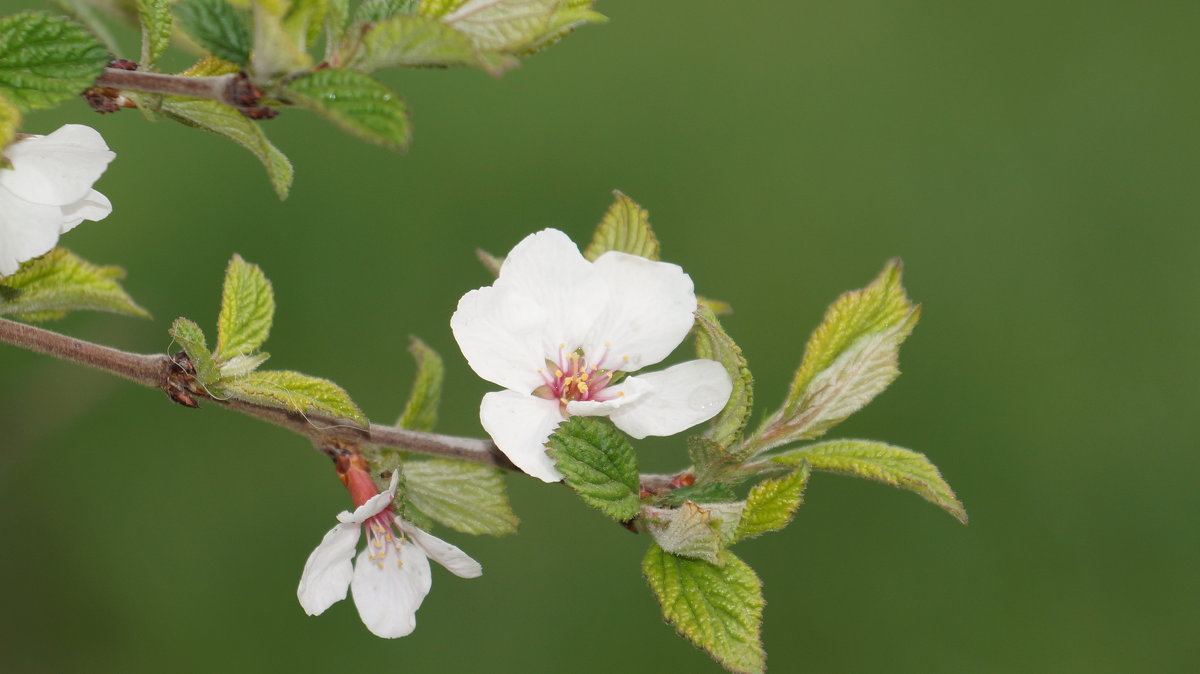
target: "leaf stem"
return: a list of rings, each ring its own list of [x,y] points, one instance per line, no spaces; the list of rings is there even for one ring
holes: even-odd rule
[[[245,105],[236,99],[238,84],[245,76],[239,73],[234,73],[216,76],[194,77],[110,68],[106,68],[95,82],[95,86],[148,93],[210,99],[236,108]]]

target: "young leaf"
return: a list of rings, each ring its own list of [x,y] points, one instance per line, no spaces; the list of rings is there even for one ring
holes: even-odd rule
[[[21,115],[17,107],[7,100],[4,96],[0,95],[0,168],[4,168],[7,163],[3,156],[2,150],[6,147],[15,139],[15,135],[21,121]]]
[[[249,62],[251,47],[251,34],[246,13],[224,0],[184,0],[175,6],[175,13],[181,25],[190,36],[217,58],[244,66]]]
[[[298,46],[301,51],[305,51],[319,37],[324,21],[328,0],[293,0],[283,20],[284,29]]]
[[[251,2],[253,33],[249,69],[255,82],[267,82],[310,68],[312,60],[301,42],[284,25],[285,15],[291,4],[290,0],[255,0]]]
[[[752,488],[747,498],[744,511],[737,531],[736,540],[756,537],[764,533],[783,529],[791,520],[801,501],[811,471],[808,462],[801,461],[798,468],[782,478],[763,481]]]
[[[742,459],[730,453],[726,447],[711,439],[698,436],[690,436],[687,441],[689,457],[693,463],[693,470],[697,485],[706,485],[719,481],[725,477],[742,463]]]
[[[731,672],[754,674],[765,671],[765,656],[761,642],[761,625],[764,602],[761,591],[761,582],[750,567],[728,550],[720,554],[721,565],[671,555],[653,543],[642,563],[643,574],[660,605],[664,618],[684,637],[707,652],[719,663]]]
[[[574,0],[468,0],[440,18],[468,36],[480,50],[515,53],[534,50],[555,39],[582,23],[606,21],[606,17],[590,10],[590,0],[581,3]],[[424,2],[421,8],[422,13],[427,15]]]
[[[141,50],[141,63],[144,68],[150,67],[161,55],[169,44],[172,33],[172,17],[169,0],[137,0],[136,2],[141,28],[142,45]]]
[[[650,226],[648,212],[631,199],[619,191],[614,191],[615,199],[595,231],[591,242],[582,255],[591,262],[607,251],[617,251],[640,256],[652,260],[660,260],[660,246]]]
[[[241,400],[258,404],[286,409],[302,414],[317,413],[350,420],[360,425],[368,424],[368,420],[343,389],[331,381],[291,371],[258,371],[244,376],[220,381],[221,392]]]
[[[217,345],[214,355],[217,360],[226,360],[234,356],[255,353],[269,335],[275,309],[275,303],[271,284],[258,266],[247,262],[236,253],[231,259],[227,268],[223,288],[221,307],[218,319],[218,332]]]
[[[807,461],[813,469],[865,478],[909,490],[944,509],[961,522],[967,525],[968,519],[965,509],[939,471],[923,454],[880,442],[865,440],[837,440],[819,443],[785,452],[772,458],[776,462],[794,465]]]
[[[438,522],[464,533],[500,536],[515,533],[520,522],[510,507],[502,476],[498,470],[464,462],[434,459],[422,461],[408,461],[403,464],[407,487],[406,498],[420,511]]]
[[[230,358],[221,363],[219,370],[221,378],[234,378],[244,376],[256,370],[271,357],[269,354],[264,352],[259,352],[252,355],[238,355]]]
[[[362,39],[347,43],[352,52],[339,55],[345,67],[365,72],[387,67],[406,66],[465,66],[480,67],[497,76],[503,72],[495,70],[496,61],[482,58],[472,42],[463,34],[437,19],[415,15],[402,15],[391,17],[364,28],[366,32]],[[516,65],[515,58],[506,63],[510,67]]]
[[[103,14],[95,0],[50,0],[50,2],[82,25],[100,40],[111,54],[119,53],[121,48],[103,18]]]
[[[726,447],[731,446],[739,440],[752,409],[753,401],[753,378],[740,348],[724,330],[711,309],[704,305],[699,305],[696,312],[696,352],[698,357],[717,361],[723,365],[733,384],[733,388],[726,406],[713,420],[705,436]]]
[[[264,166],[273,187],[280,199],[286,199],[293,179],[293,169],[289,160],[273,145],[268,141],[260,126],[233,109],[216,101],[167,97],[163,102],[161,110],[166,116],[186,125],[212,132],[230,139],[252,152]]]
[[[341,43],[350,14],[349,0],[329,0],[326,9],[324,22],[325,36],[325,51],[324,60],[328,63],[337,63],[336,59],[341,47]]]
[[[720,555],[725,546],[732,542],[742,516],[743,503],[710,504],[703,506],[686,500],[680,508],[663,508],[643,505],[642,516],[648,530],[662,549],[669,553],[683,557],[702,560],[719,565],[725,563]]]
[[[410,134],[406,105],[398,96],[381,83],[367,75],[350,70],[329,68],[312,72],[290,82],[287,86],[288,94],[296,103],[325,117],[344,130],[365,140],[399,150],[407,146]]]
[[[22,111],[51,107],[73,98],[92,85],[108,63],[109,57],[107,50],[99,41],[80,26],[65,17],[27,12],[0,18],[0,93]]]
[[[400,428],[419,431],[431,431],[436,423],[441,397],[444,374],[443,361],[437,353],[416,337],[412,337],[409,349],[417,364],[417,369],[409,399],[397,423]]]
[[[373,23],[382,21],[398,15],[413,15],[419,3],[414,0],[364,0],[355,12],[354,23]]]
[[[213,359],[207,346],[205,336],[201,328],[194,322],[186,318],[176,318],[168,332],[188,356],[196,370],[196,375],[201,384],[208,385],[216,381],[221,377],[221,373]]]
[[[124,277],[124,271],[117,267],[101,267],[90,263],[62,248],[57,248],[44,255],[24,263],[16,273],[0,280],[0,314],[29,321],[41,321],[62,318],[68,311],[81,310],[104,311],[149,319],[149,313],[135,303],[117,281]]]
[[[662,503],[668,505],[679,506],[688,501],[705,504],[727,502],[736,500],[736,496],[728,484],[718,482],[710,484],[701,484],[673,489],[663,497]]]
[[[599,420],[576,416],[560,425],[547,442],[548,452],[565,478],[565,482],[576,491],[584,502],[598,509],[617,521],[628,521],[638,514],[640,492],[636,459],[631,445],[623,434]]]

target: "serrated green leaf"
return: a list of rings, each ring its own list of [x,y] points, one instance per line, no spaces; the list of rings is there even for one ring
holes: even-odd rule
[[[381,83],[367,75],[350,70],[330,68],[316,71],[291,81],[287,86],[288,94],[296,103],[325,117],[344,130],[365,140],[400,150],[408,145],[410,133],[405,103],[393,92]]]
[[[740,348],[725,331],[711,309],[705,305],[699,305],[696,311],[695,348],[698,357],[717,361],[724,367],[733,384],[732,392],[725,407],[712,421],[705,435],[727,448],[739,440],[752,410],[753,402],[753,378]]]
[[[468,1],[466,0],[420,0],[416,11],[423,16],[437,17],[441,17],[453,11]]]
[[[688,452],[693,465],[694,476],[697,484],[704,486],[721,480],[741,465],[743,459],[730,453],[726,447],[708,437],[692,436],[687,439]]]
[[[252,152],[264,166],[272,186],[281,200],[287,198],[293,178],[293,169],[290,161],[267,139],[260,126],[235,110],[216,101],[168,97],[163,101],[161,110],[168,117],[186,125],[212,132],[230,139]]]
[[[174,11],[183,29],[197,42],[217,58],[243,66],[249,63],[251,47],[251,32],[246,11],[236,8],[224,0],[184,0],[175,6]]]
[[[555,460],[558,470],[564,474],[564,481],[577,492],[584,502],[598,509],[617,521],[628,521],[639,513],[639,474],[633,450],[625,435],[597,419],[576,416],[571,418],[559,426],[547,442],[548,454]]]
[[[284,30],[288,33],[301,51],[305,51],[319,37],[327,9],[328,0],[291,0],[289,8],[284,18],[283,23]]]
[[[188,356],[196,370],[196,377],[203,385],[209,385],[218,380],[221,374],[207,346],[206,339],[202,329],[195,322],[183,317],[176,319],[168,331],[171,336],[180,346]]]
[[[248,402],[290,410],[301,414],[316,413],[347,419],[361,425],[369,423],[366,417],[343,389],[331,381],[292,371],[257,371],[244,376],[220,381],[221,393]]]
[[[369,26],[362,26],[365,33],[360,40],[356,39],[346,42],[350,51],[339,56],[345,67],[365,72],[387,67],[407,66],[454,66],[458,65],[480,67],[497,76],[501,71],[494,68],[516,65],[515,59],[500,61],[484,59],[469,39],[462,33],[434,18],[412,15],[401,15],[388,18]]]
[[[463,533],[500,536],[516,533],[519,520],[510,507],[503,479],[499,470],[465,462],[435,459],[423,461],[408,461],[403,464],[407,487],[406,498],[420,511],[438,522]]]
[[[409,350],[416,361],[417,369],[410,395],[404,410],[397,423],[400,428],[427,432],[432,430],[436,423],[441,397],[444,374],[444,366],[441,357],[432,349],[416,337],[412,337]]]
[[[350,19],[349,0],[329,0],[326,11],[324,23],[325,29],[325,51],[324,58],[325,62],[336,64],[336,58],[340,49],[346,26]]]
[[[650,226],[648,212],[634,201],[619,191],[614,191],[615,199],[595,231],[591,242],[583,253],[586,259],[594,261],[605,252],[616,251],[639,256],[652,260],[660,260],[660,246]]]
[[[944,509],[961,522],[967,525],[968,517],[964,507],[936,467],[923,454],[880,442],[865,440],[834,440],[787,451],[772,458],[775,462],[795,465],[806,460],[813,469],[865,478],[909,490]]]
[[[899,260],[892,260],[872,283],[864,289],[845,293],[830,306],[822,322],[809,339],[801,365],[795,376],[788,398],[783,407],[764,422],[747,444],[747,449],[759,452],[791,442],[817,437],[868,403],[898,376],[899,347],[919,320],[920,308],[909,300],[901,284],[901,266]]]
[[[50,320],[60,318],[70,311],[83,310],[103,311],[138,317],[149,318],[149,313],[135,303],[117,281],[124,277],[124,271],[117,267],[101,267],[88,262],[63,248],[57,248],[40,257],[23,263],[17,272],[0,280],[0,288],[6,289],[0,296],[0,314],[28,321]]]
[[[21,111],[53,107],[59,103],[73,98],[92,85],[108,63],[109,56],[105,46],[79,25],[65,17],[28,12],[0,18],[0,93]]]
[[[370,23],[379,22],[395,16],[404,15],[413,15],[416,11],[418,3],[414,0],[364,0],[355,12],[354,23]]]
[[[141,51],[141,63],[143,68],[148,68],[160,57],[169,44],[172,33],[172,24],[173,20],[169,0],[136,0],[141,29],[142,44]]]
[[[643,573],[661,608],[664,618],[684,637],[707,652],[719,663],[731,672],[754,674],[765,671],[765,656],[761,642],[761,627],[764,602],[761,591],[761,582],[750,567],[728,550],[721,552],[722,566],[669,554],[656,545],[651,545],[642,564]]]
[[[642,517],[647,529],[661,548],[668,553],[684,557],[703,560],[714,564],[723,565],[720,553],[733,539],[739,525],[744,505],[740,503],[727,503],[699,505],[691,501],[685,501],[679,508],[665,508],[650,506],[642,506]]]
[[[22,117],[18,108],[0,94],[0,169],[9,165],[3,154],[3,149],[13,142],[16,132],[20,125]]]
[[[590,2],[578,2],[571,0],[468,0],[448,12],[440,15],[441,20],[467,35],[478,48],[485,51],[522,52],[534,50],[556,39],[579,24],[606,21],[605,17],[590,10]],[[422,3],[422,13],[427,15],[425,3]]]
[[[227,360],[235,356],[255,353],[268,337],[273,320],[275,305],[273,290],[260,267],[244,260],[240,255],[234,254],[227,267],[223,287],[221,307],[218,319],[218,337],[214,356],[219,361]]]
[[[257,82],[271,82],[288,75],[308,69],[312,64],[312,58],[305,50],[303,44],[284,26],[285,14],[291,3],[285,0],[253,0],[251,4],[253,45],[250,57],[250,69],[253,80]]]
[[[783,529],[791,520],[796,510],[802,502],[804,491],[810,475],[810,465],[803,460],[796,469],[784,477],[763,481],[752,488],[747,498],[744,511],[737,531],[736,540],[756,537],[765,533]]]
[[[102,13],[93,0],[50,0],[51,3],[59,8],[67,15],[82,25],[99,39],[112,55],[121,52],[120,46],[102,17]]]
[[[736,497],[732,489],[728,484],[718,482],[710,484],[699,484],[692,486],[680,487],[672,490],[665,495],[662,500],[662,504],[678,506],[689,500],[698,503],[704,504],[735,501]]]
[[[259,352],[251,355],[237,355],[222,362],[220,366],[220,376],[223,378],[234,378],[246,375],[256,370],[270,358],[270,354],[263,352]]]

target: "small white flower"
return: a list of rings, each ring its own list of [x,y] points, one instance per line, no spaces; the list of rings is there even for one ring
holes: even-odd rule
[[[392,513],[390,507],[395,495],[399,473],[394,473],[388,490],[380,494],[365,471],[353,468],[346,483],[359,506],[353,513],[344,511],[337,516],[339,523],[327,533],[306,562],[297,592],[300,603],[308,615],[318,615],[351,592],[362,621],[371,632],[380,637],[395,638],[409,635],[415,628],[417,610],[432,586],[428,558],[432,558],[453,573],[464,578],[479,577],[482,572],[481,565],[456,547],[420,529]],[[352,564],[360,533],[366,530],[367,546]],[[375,493],[360,504],[360,497],[369,492]]]
[[[4,148],[2,152],[12,167],[0,169],[0,277],[17,272],[21,262],[43,255],[55,247],[59,236],[85,220],[100,221],[112,211],[110,200],[91,188],[115,156],[108,148],[99,133],[87,126],[68,124],[48,135],[27,137]]]
[[[483,378],[508,390],[485,394],[479,411],[482,424],[502,452],[525,472],[550,483],[563,478],[543,448],[555,428],[570,415],[608,416],[616,426],[635,438],[670,435],[712,418],[725,406],[733,386],[722,364],[709,360],[693,360],[653,373],[616,380],[621,374],[660,362],[680,344],[692,327],[697,304],[692,282],[679,266],[617,252],[606,252],[593,263],[586,260],[572,241],[560,231],[549,229],[528,236],[507,255],[495,284],[464,294],[450,323],[455,337],[471,368]]]

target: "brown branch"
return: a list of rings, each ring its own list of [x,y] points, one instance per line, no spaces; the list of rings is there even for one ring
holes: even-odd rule
[[[237,73],[216,76],[194,77],[146,72],[113,68],[106,68],[97,79],[94,86],[123,90],[215,100],[233,107],[239,107],[239,103],[234,97],[239,79],[244,79],[245,75]]]

